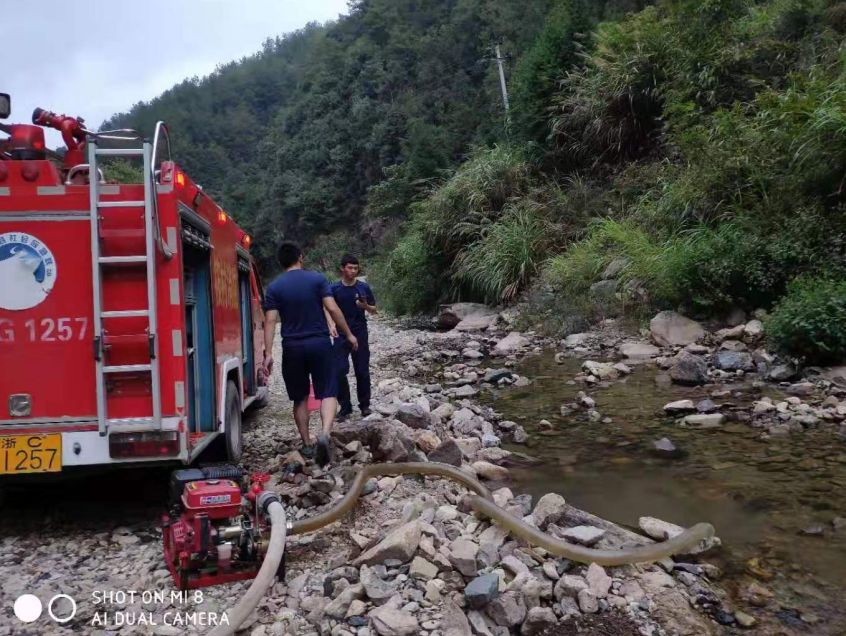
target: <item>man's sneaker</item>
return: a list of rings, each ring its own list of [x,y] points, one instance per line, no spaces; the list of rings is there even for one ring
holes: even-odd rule
[[[314,458],[315,454],[315,445],[313,444],[308,446],[304,445],[300,447],[299,451],[303,458],[309,460]]]
[[[366,417],[372,414],[372,410],[369,408],[362,408],[361,411],[363,417]]]
[[[341,409],[338,413],[336,417],[336,421],[340,423],[346,421],[352,414],[352,409]]]
[[[315,455],[315,460],[318,465],[322,467],[329,463],[330,457],[330,450],[329,445],[330,443],[328,437],[324,435],[319,435]]]

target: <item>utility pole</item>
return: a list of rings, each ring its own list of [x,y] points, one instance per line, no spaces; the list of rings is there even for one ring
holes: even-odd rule
[[[495,45],[496,61],[498,66],[503,102],[506,113],[507,115],[509,108],[509,104],[506,83],[503,65],[504,59],[501,54],[499,42]]]

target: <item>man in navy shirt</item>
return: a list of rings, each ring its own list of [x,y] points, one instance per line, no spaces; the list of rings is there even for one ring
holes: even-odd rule
[[[358,350],[358,343],[331,293],[329,282],[323,274],[303,269],[303,253],[295,243],[285,242],[279,247],[277,257],[283,272],[268,287],[265,296],[265,323],[264,330],[265,350],[264,367],[269,376],[272,366],[272,354],[276,323],[281,320],[282,352],[282,374],[288,395],[294,404],[294,418],[304,445],[305,454],[310,454],[311,450],[308,422],[309,417],[308,402],[310,380],[313,385],[315,398],[321,400],[322,434],[318,436],[315,460],[323,467],[329,460],[329,439],[337,408],[337,377],[334,367],[333,345],[324,311],[331,316],[334,323],[333,330],[339,329],[345,336],[347,345],[352,352]]]
[[[357,350],[351,348],[347,341],[337,337],[337,330],[333,330],[331,322],[330,327],[335,338],[335,350],[337,355],[338,397],[340,408],[338,415],[339,422],[345,420],[352,412],[349,384],[347,378],[349,370],[349,359],[351,355],[356,379],[358,403],[364,417],[370,414],[371,385],[369,368],[370,354],[366,313],[376,314],[377,310],[375,296],[367,283],[356,279],[361,269],[357,258],[346,254],[341,261],[341,280],[331,284],[331,292],[358,344]]]

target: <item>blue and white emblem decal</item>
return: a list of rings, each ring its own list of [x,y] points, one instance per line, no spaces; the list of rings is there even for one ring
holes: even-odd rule
[[[57,264],[50,249],[41,241],[28,233],[20,232],[0,233],[0,309],[13,310],[22,310],[34,307],[45,300],[54,286],[57,276]]]

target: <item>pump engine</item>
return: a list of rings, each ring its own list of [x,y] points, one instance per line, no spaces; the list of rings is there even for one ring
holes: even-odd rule
[[[262,512],[268,503],[263,498],[277,496],[263,491],[262,486],[268,479],[268,475],[258,474],[251,476],[249,487],[245,487],[242,469],[232,466],[179,469],[172,473],[170,485],[171,507],[169,514],[163,516],[162,525],[165,558],[175,584],[184,590],[254,578],[266,553],[270,530]],[[280,579],[284,577],[284,555],[278,573]]]

